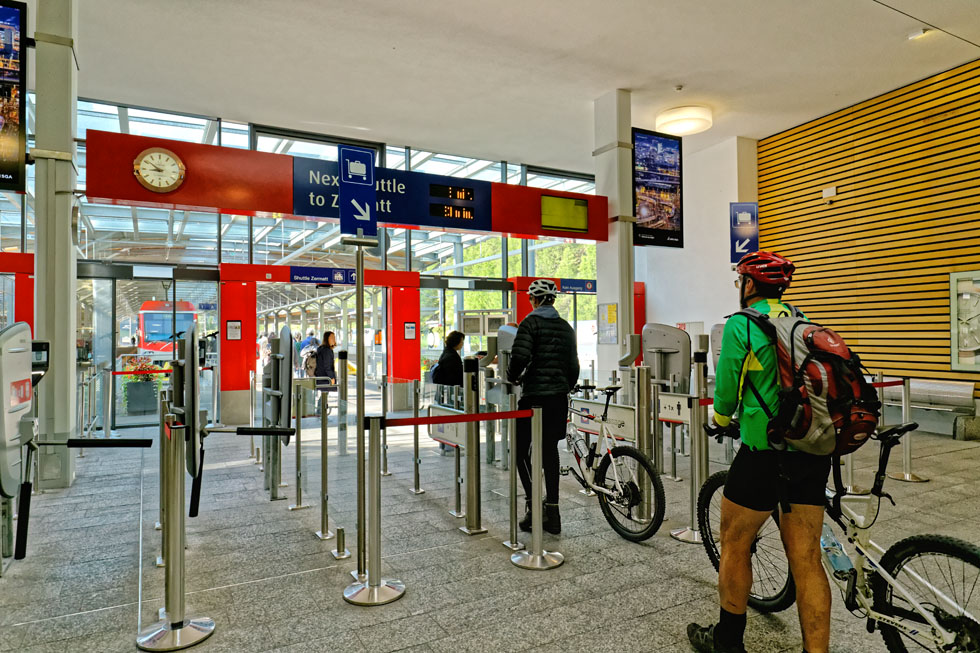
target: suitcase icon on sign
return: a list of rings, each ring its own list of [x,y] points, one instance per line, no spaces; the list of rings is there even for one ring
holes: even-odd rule
[[[365,163],[361,161],[351,160],[347,160],[348,168],[348,177],[358,176],[365,181],[367,180],[367,167]]]

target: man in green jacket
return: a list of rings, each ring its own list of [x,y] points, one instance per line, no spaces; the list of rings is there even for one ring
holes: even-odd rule
[[[784,500],[791,510],[779,516],[781,535],[797,590],[797,603],[803,635],[804,653],[828,653],[831,597],[828,580],[821,564],[820,537],[824,514],[824,494],[831,463],[830,456],[815,456],[796,451],[774,451],[767,436],[768,414],[775,414],[778,407],[778,370],[775,343],[744,315],[734,315],[726,322],[716,376],[714,423],[727,427],[738,414],[742,445],[729,471],[721,507],[721,558],[719,572],[720,622],[707,628],[691,623],[687,631],[693,647],[701,653],[743,653],[747,603],[752,584],[751,556],[756,534]],[[740,306],[773,317],[793,316],[793,309],[780,299],[789,286],[795,265],[777,254],[761,251],[744,256],[737,265]]]

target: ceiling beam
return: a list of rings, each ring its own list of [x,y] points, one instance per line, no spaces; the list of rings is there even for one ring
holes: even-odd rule
[[[218,120],[208,120],[202,138],[202,144],[212,144],[212,142],[216,140],[218,123]]]
[[[118,117],[120,133],[125,134],[130,134],[129,113],[127,107],[120,106],[118,109]]]

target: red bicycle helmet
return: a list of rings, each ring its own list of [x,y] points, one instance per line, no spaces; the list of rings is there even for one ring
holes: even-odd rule
[[[791,261],[775,253],[763,251],[756,251],[748,254],[741,258],[736,267],[736,272],[740,275],[747,275],[759,283],[778,286],[787,289],[791,283],[791,278],[796,266]]]

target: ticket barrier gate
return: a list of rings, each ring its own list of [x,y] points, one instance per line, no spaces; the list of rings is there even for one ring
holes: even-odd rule
[[[269,362],[263,370],[262,383],[261,424],[262,428],[290,428],[291,418],[293,379],[293,370],[292,359],[293,353],[292,336],[288,326],[282,326],[279,337],[269,340],[272,352]],[[278,437],[266,435],[262,440],[262,448],[265,462],[261,469],[264,473],[264,489],[268,490],[270,501],[285,500],[278,490],[288,485],[282,481],[282,465],[281,446],[289,445],[289,436]]]
[[[265,427],[225,427],[207,424],[207,413],[199,408],[199,375],[200,363],[196,337],[177,342],[179,359],[174,362],[169,392],[161,398],[161,495],[162,565],[165,569],[165,603],[160,622],[139,634],[136,644],[139,649],[150,651],[172,651],[190,647],[206,639],[215,631],[215,621],[207,617],[188,617],[185,611],[185,559],[184,555],[185,529],[185,470],[192,478],[192,488],[187,517],[198,517],[204,468],[204,442],[209,433],[221,432],[241,435],[271,437],[289,437],[295,431],[291,428]]]
[[[33,466],[41,447],[95,448],[148,447],[152,445],[152,439],[95,439],[71,438],[61,441],[39,439],[35,397],[35,389],[48,370],[49,356],[49,343],[45,341],[32,341],[30,328],[26,323],[17,322],[0,331],[0,405],[8,407],[0,423],[0,501],[4,505],[0,522],[0,540],[3,558],[21,559],[26,558],[33,482]],[[13,503],[16,499],[18,503],[18,517],[15,541],[13,535]],[[0,562],[0,573],[4,566]]]

